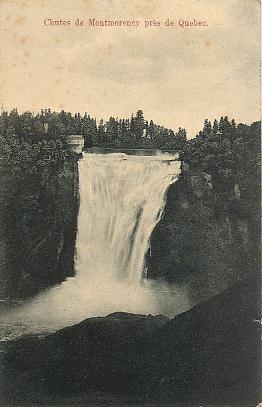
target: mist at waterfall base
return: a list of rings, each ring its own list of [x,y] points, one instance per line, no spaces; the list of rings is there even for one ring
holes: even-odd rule
[[[179,162],[174,160],[174,156],[163,155],[153,156],[136,156],[119,153],[111,154],[84,154],[79,164],[80,204],[78,219],[78,227],[75,259],[76,275],[66,279],[63,283],[45,291],[7,314],[1,324],[9,326],[8,334],[5,329],[4,339],[27,333],[52,332],[63,327],[77,323],[89,317],[98,316],[105,316],[113,312],[124,312],[155,315],[162,314],[172,317],[190,308],[186,287],[172,286],[145,278],[145,256],[149,248],[151,232],[161,217],[165,201],[165,196],[168,186],[175,181],[179,173]]]

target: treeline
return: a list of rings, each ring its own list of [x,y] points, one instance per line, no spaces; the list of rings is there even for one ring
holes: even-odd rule
[[[86,113],[82,116],[80,113],[72,114],[63,110],[60,112],[53,112],[49,109],[41,110],[41,113],[35,115],[29,111],[19,115],[16,108],[9,113],[2,112],[0,123],[0,131],[2,135],[11,136],[15,135],[18,137],[31,142],[56,140],[59,139],[64,141],[64,136],[74,134],[83,135],[86,147],[98,146],[102,147],[139,148],[153,148],[174,149],[181,150],[186,141],[186,130],[179,128],[177,134],[172,130],[156,124],[152,120],[148,121],[144,119],[142,110],[140,110],[134,115],[127,119],[120,119],[112,117],[106,122],[102,118],[98,124],[96,120]]]
[[[62,168],[65,162],[69,163],[77,157],[71,149],[67,141],[63,126],[60,125],[59,115],[48,110],[35,115],[30,112],[19,114],[17,110],[13,109],[10,113],[3,111],[0,116],[0,167],[2,171],[7,171],[10,175],[29,176],[40,176],[43,183],[48,182],[48,178]]]
[[[259,161],[260,130],[261,122],[255,122],[249,126],[241,123],[237,125],[234,120],[229,121],[228,117],[221,117],[219,121],[215,120],[212,124],[209,120],[205,120],[203,128],[194,139],[187,141],[185,129],[179,128],[177,133],[156,124],[151,120],[149,122],[144,119],[142,109],[128,119],[120,119],[112,117],[107,121],[100,120],[99,124],[85,112],[84,116],[79,113],[72,115],[69,111],[53,112],[49,109],[42,110],[36,115],[30,112],[19,114],[15,108],[10,113],[3,111],[0,117],[0,166],[9,167],[11,172],[32,173],[38,170],[42,171],[42,166],[57,167],[74,155],[67,142],[67,136],[73,134],[82,134],[85,140],[85,148],[94,146],[118,148],[145,148],[174,149],[180,152],[180,157],[184,162],[203,169],[204,171],[214,173],[224,169],[238,170],[247,165],[246,161],[252,162],[252,168],[257,168]],[[49,159],[45,160],[48,155]]]
[[[184,162],[203,169],[203,170],[214,174],[224,169],[230,169],[233,173],[249,165],[256,171],[260,162],[260,145],[261,123],[258,121],[248,125],[241,123],[237,125],[234,119],[230,122],[227,116],[214,121],[212,125],[207,118],[204,122],[203,129],[198,133],[194,139],[188,140],[184,147],[180,153],[180,157]]]
[[[83,134],[85,141],[86,147],[97,146],[121,148],[146,148],[169,149],[174,149],[180,151],[186,143],[186,130],[181,128],[176,133],[172,130],[156,124],[152,120],[148,121],[144,119],[143,112],[142,110],[138,110],[136,114],[127,119],[120,119],[112,117],[107,121],[100,120],[98,127],[95,119],[91,119],[90,116],[79,117],[78,133]]]

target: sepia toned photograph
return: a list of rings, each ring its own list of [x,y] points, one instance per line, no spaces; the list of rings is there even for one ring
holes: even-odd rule
[[[261,33],[260,2],[256,0],[47,0],[0,0],[0,406],[7,407],[256,407],[261,406],[261,227],[260,223],[261,181]]]

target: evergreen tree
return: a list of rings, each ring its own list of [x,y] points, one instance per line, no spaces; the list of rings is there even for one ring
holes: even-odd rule
[[[215,118],[213,125],[212,132],[212,136],[216,136],[218,132],[219,128],[218,122]]]
[[[144,119],[143,112],[142,110],[138,110],[134,119],[134,129],[136,140],[141,140],[143,136],[144,124]]]

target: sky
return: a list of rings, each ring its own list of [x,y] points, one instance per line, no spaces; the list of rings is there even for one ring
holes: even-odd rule
[[[205,117],[212,121],[224,115],[239,122],[249,123],[260,119],[260,5],[258,0],[156,0],[0,0],[0,104],[6,111],[16,107],[20,111],[30,110],[36,112],[43,108],[83,113],[88,112],[92,117],[108,119],[111,115],[118,118],[128,117],[139,109],[143,110],[145,118],[175,130],[184,126],[191,138],[201,129]],[[89,18],[100,20],[119,20],[140,21],[139,27],[93,27],[88,25]],[[179,27],[178,20],[206,21],[207,26]],[[69,26],[45,26],[44,19],[71,21]],[[160,21],[160,26],[144,27],[145,21]],[[78,28],[74,23],[77,18],[84,20],[84,25]],[[168,18],[174,22],[174,26],[166,27],[165,22]]]

